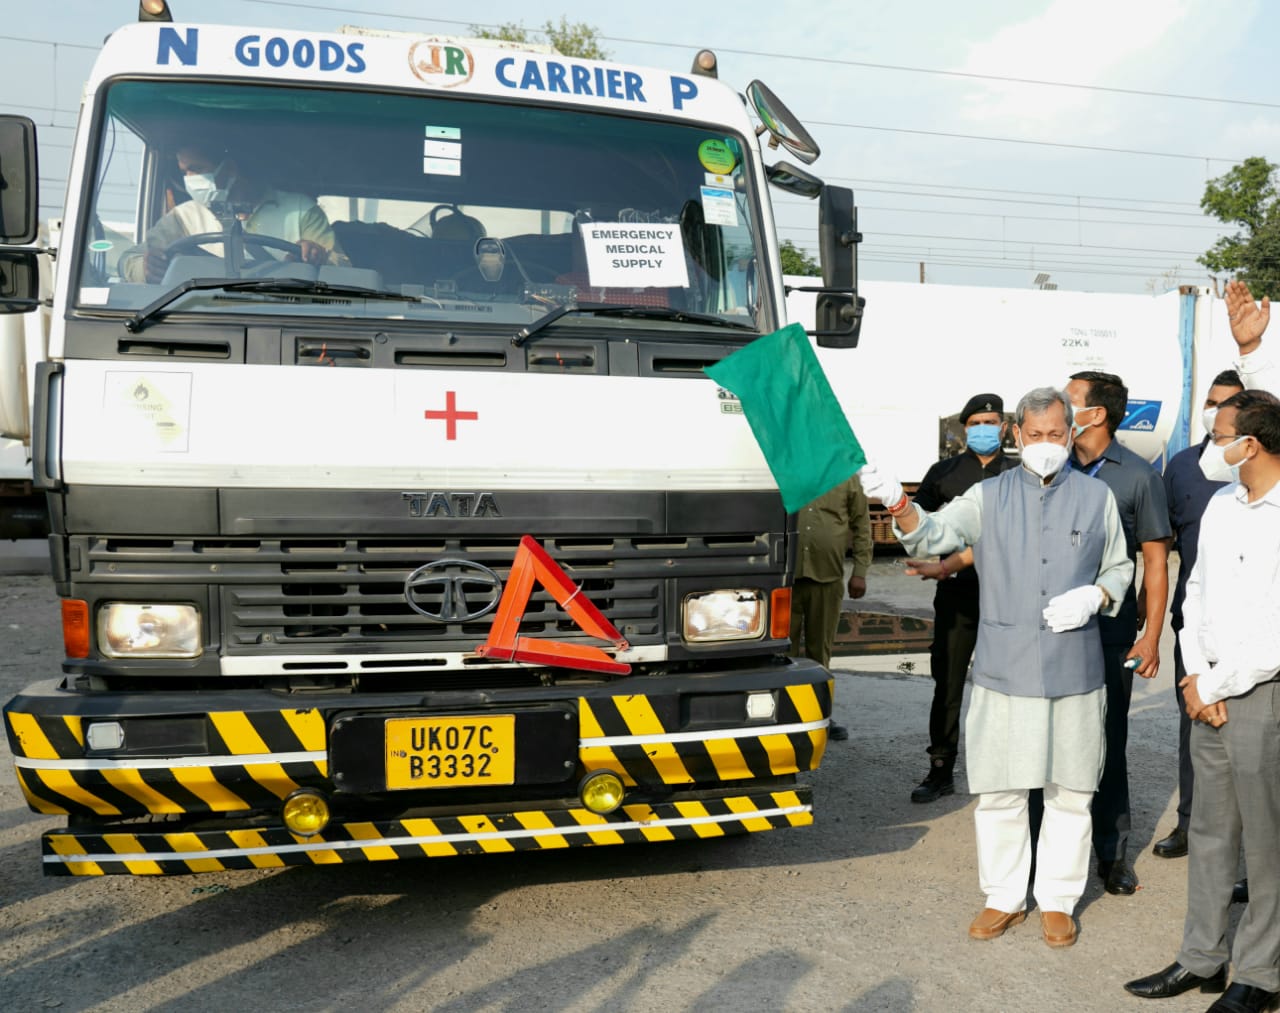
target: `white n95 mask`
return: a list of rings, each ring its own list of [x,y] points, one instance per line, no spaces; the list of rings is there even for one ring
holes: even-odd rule
[[[1069,452],[1067,446],[1048,442],[1040,442],[1023,446],[1021,450],[1022,462],[1030,471],[1042,478],[1048,478],[1056,474],[1066,463]]]
[[[1240,482],[1240,464],[1228,464],[1225,459],[1226,451],[1242,442],[1248,436],[1240,436],[1224,447],[1211,442],[1204,450],[1199,461],[1200,470],[1208,480],[1218,482]]]
[[[187,192],[193,201],[207,207],[218,200],[225,201],[232,181],[228,180],[227,187],[220,190],[216,181],[218,174],[222,172],[226,164],[224,159],[212,172],[187,174],[184,178],[184,185]]]

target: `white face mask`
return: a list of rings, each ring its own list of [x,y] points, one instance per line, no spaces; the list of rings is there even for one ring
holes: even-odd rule
[[[1030,471],[1043,479],[1053,477],[1066,463],[1070,448],[1060,444],[1048,442],[1038,442],[1021,447],[1022,464]]]
[[[1199,461],[1200,470],[1208,480],[1218,482],[1240,482],[1240,469],[1243,461],[1237,464],[1229,464],[1225,459],[1226,451],[1236,446],[1249,437],[1243,436],[1237,438],[1225,446],[1220,446],[1212,442],[1204,449]]]
[[[1097,406],[1072,407],[1073,437],[1078,437],[1091,427],[1099,423],[1094,422],[1083,424],[1079,424],[1077,420],[1080,413],[1094,410]]]
[[[1218,406],[1204,408],[1202,412],[1202,421],[1206,435],[1212,432],[1218,410]]]
[[[226,187],[220,190],[217,185],[216,178],[223,170],[226,164],[224,159],[212,172],[187,174],[184,178],[184,185],[190,197],[196,202],[207,207],[216,200],[225,201],[233,179],[228,179]]]

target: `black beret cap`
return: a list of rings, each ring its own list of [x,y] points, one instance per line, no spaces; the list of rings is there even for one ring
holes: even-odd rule
[[[976,394],[968,400],[960,414],[960,424],[965,424],[970,417],[975,414],[989,412],[997,412],[1003,414],[1003,401],[999,396],[993,393]]]

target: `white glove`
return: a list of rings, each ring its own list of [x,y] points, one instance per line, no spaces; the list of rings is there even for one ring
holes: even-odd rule
[[[1051,599],[1048,605],[1043,611],[1043,618],[1053,632],[1058,633],[1077,629],[1085,625],[1091,617],[1099,611],[1103,603],[1103,591],[1099,586],[1090,584],[1077,587],[1058,595]]]
[[[896,506],[904,496],[902,485],[891,475],[880,473],[874,464],[867,462],[857,474],[864,493],[870,499],[878,500],[887,507]]]

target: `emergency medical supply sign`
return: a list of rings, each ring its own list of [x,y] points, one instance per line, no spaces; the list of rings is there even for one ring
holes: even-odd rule
[[[59,256],[42,274],[33,221],[6,213],[2,255],[33,287],[2,306],[43,314],[38,349],[0,353],[0,400],[21,387],[25,354],[40,362],[31,381],[34,475],[52,514],[51,565],[62,608],[66,661],[4,708],[19,784],[34,810],[67,819],[42,839],[49,874],[160,874],[721,836],[811,823],[814,793],[803,777],[822,762],[833,686],[825,668],[786,656],[795,531],[742,414],[726,413],[703,368],[786,323],[769,183],[821,196],[830,306],[855,306],[851,196],[794,166],[766,166],[743,99],[715,77],[711,53],[685,75],[433,36],[316,33],[165,23],[126,26],[107,39],[89,77],[74,145]],[[746,91],[769,139],[811,162],[817,145],[758,81]],[[13,116],[0,119],[6,180],[35,194],[35,127]]]

